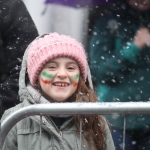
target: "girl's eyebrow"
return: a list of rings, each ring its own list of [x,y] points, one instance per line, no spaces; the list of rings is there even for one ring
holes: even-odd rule
[[[79,65],[74,61],[69,61],[71,62],[67,62],[67,64],[72,64]],[[48,64],[52,63],[56,63],[57,64],[59,62],[55,61],[49,61]]]
[[[73,64],[77,65],[77,63],[73,61],[74,62],[67,62],[67,64]]]
[[[57,62],[53,61],[49,61],[46,65],[46,66],[52,64],[57,64]]]

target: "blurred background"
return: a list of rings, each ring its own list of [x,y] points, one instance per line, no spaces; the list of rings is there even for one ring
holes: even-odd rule
[[[87,45],[88,40],[88,36],[90,33],[93,24],[96,19],[100,15],[99,11],[106,11],[110,10],[107,8],[111,8],[112,5],[115,0],[31,0],[22,0],[25,4],[31,15],[31,16],[35,23],[37,27],[38,31],[40,35],[47,33],[54,32],[58,32],[60,33],[69,35],[74,38],[81,43],[86,47]]]

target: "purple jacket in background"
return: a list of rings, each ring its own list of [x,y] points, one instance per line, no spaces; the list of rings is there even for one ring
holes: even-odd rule
[[[64,5],[72,7],[76,7],[79,8],[77,7],[92,6],[101,5],[115,2],[115,0],[45,0],[45,4],[57,4]]]

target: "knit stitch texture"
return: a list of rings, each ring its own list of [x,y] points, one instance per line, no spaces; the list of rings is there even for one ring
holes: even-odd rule
[[[31,85],[34,86],[35,86],[38,76],[43,66],[52,59],[60,57],[68,57],[73,59],[78,63],[81,73],[82,78],[86,81],[87,73],[87,59],[85,51],[82,45],[79,43],[74,39],[69,36],[64,35],[56,33],[52,33],[50,34],[43,36],[45,37],[40,37],[34,40],[30,45],[28,49],[27,56],[27,70]]]

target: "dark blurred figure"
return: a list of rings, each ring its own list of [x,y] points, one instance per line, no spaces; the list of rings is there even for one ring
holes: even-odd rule
[[[1,117],[4,111],[9,108],[14,106],[20,102],[18,99],[18,82],[20,67],[22,57],[27,46],[34,39],[38,36],[38,33],[34,23],[22,0],[0,0],[0,117]]]
[[[99,101],[110,102],[129,102],[150,101],[150,29],[150,0],[121,0],[116,2],[114,11],[112,11],[111,15],[106,15],[100,18],[94,27],[93,30],[90,41],[89,50],[89,56],[90,66],[92,73]],[[126,119],[126,150],[150,150],[150,117],[147,115],[129,115]],[[116,115],[108,116],[106,117],[112,125],[112,135],[116,146],[116,150],[120,150],[122,146],[123,132],[123,116]]]

